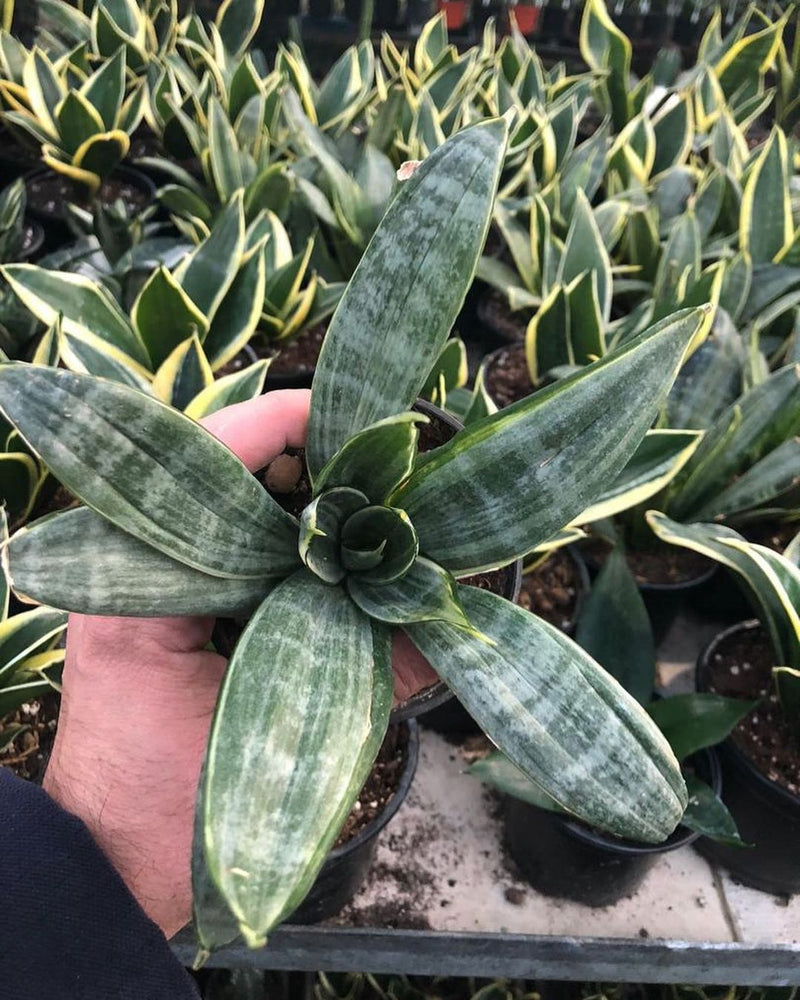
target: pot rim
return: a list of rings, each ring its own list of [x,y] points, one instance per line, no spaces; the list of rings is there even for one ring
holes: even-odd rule
[[[554,814],[554,818],[561,824],[566,834],[592,847],[631,857],[668,853],[693,843],[703,835],[699,832],[690,830],[680,824],[666,840],[660,844],[648,844],[614,838],[595,832],[575,821]],[[708,766],[711,788],[719,796],[722,790],[722,769],[713,746],[696,751],[691,757],[704,759]]]
[[[415,720],[411,718],[398,723],[407,727],[408,735],[406,762],[397,788],[381,812],[356,835],[338,847],[331,850],[326,857],[325,863],[331,860],[336,860],[356,850],[367,841],[377,836],[391,820],[407,797],[418,766],[420,741],[419,728]]]
[[[761,790],[773,796],[777,796],[780,801],[796,810],[800,810],[800,796],[788,790],[762,773],[751,759],[734,741],[730,735],[719,745],[747,771],[749,776]],[[696,667],[696,686],[699,691],[704,693],[710,690],[708,679],[710,659],[720,644],[740,632],[751,631],[763,627],[758,619],[749,619],[734,624],[716,634],[702,650],[698,656]]]
[[[487,285],[480,294],[477,299],[475,307],[477,317],[480,323],[501,341],[501,346],[488,354],[484,360],[484,363],[505,348],[525,343],[525,333],[518,337],[509,336],[498,329],[487,317],[488,304],[492,292],[502,297],[500,292],[492,286]],[[517,310],[520,314],[525,315],[525,310]],[[509,308],[509,313],[515,312]],[[507,300],[503,299],[507,306]]]
[[[703,586],[710,581],[717,572],[719,568],[718,564],[712,563],[709,568],[699,575],[686,580],[669,583],[657,583],[636,581],[637,587],[641,592],[660,594],[676,594],[686,591],[690,591]],[[599,571],[603,564],[588,552],[584,557],[588,565],[594,570]]]
[[[33,232],[33,237],[30,246],[22,251],[20,255],[20,262],[27,262],[37,255],[42,248],[45,240],[45,230],[43,225],[38,221],[30,217],[26,214],[24,217],[24,227]]]
[[[410,719],[442,705],[455,696],[443,680],[439,680],[393,708],[390,717],[392,722]],[[411,409],[428,416],[437,418],[458,432],[463,429],[463,424],[456,418],[439,407],[419,397]],[[522,578],[522,559],[518,559],[499,569],[511,569],[513,575],[508,588],[509,593],[501,595],[514,604],[520,593]]]
[[[137,167],[123,161],[110,173],[109,177],[120,176],[129,180],[133,186],[147,194],[152,202],[155,198],[157,187],[154,181],[145,173]],[[34,167],[24,172],[22,176],[27,188],[29,182],[44,176],[58,176],[57,172],[38,162]]]

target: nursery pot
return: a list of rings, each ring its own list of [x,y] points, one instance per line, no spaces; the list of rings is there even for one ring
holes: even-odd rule
[[[326,859],[308,895],[287,922],[295,924],[313,924],[333,916],[345,906],[359,890],[369,870],[377,843],[377,838],[395,814],[407,796],[417,767],[419,748],[419,735],[416,722],[410,720],[403,724],[408,730],[405,765],[397,789],[380,814],[376,817],[355,836],[342,845],[332,850]]]
[[[47,250],[55,250],[72,239],[72,233],[68,223],[67,204],[74,203],[86,208],[88,201],[85,190],[45,167],[38,167],[25,175],[28,198],[28,213],[44,227]],[[112,174],[108,182],[117,182],[139,193],[140,208],[132,204],[133,216],[155,199],[156,187],[152,180],[138,169],[121,165]],[[117,192],[113,187],[109,190],[104,184],[99,196],[104,203],[109,203],[117,198]],[[39,186],[43,184],[45,189],[53,185],[48,201],[38,195]]]
[[[544,41],[557,44],[563,39],[566,29],[567,11],[556,3],[548,3],[542,10],[540,38]]]
[[[718,750],[725,790],[725,803],[737,824],[742,839],[753,847],[739,849],[727,847],[705,838],[698,842],[698,849],[707,859],[724,865],[736,880],[762,891],[783,895],[800,892],[800,863],[797,846],[800,841],[800,798],[764,775],[732,738],[728,737],[719,745]],[[697,686],[700,691],[710,690],[710,665],[721,644],[758,628],[760,623],[752,620],[734,625],[717,635],[700,655],[697,668]]]
[[[471,0],[438,0],[437,5],[437,11],[444,13],[446,26],[448,30],[453,31],[461,30],[467,22],[470,12],[471,6]]]
[[[482,363],[484,374],[484,386],[485,390],[496,406],[501,409],[533,393],[541,384],[534,385],[531,381],[525,351],[524,341],[520,340],[508,344],[493,351],[485,357]]]
[[[513,344],[524,340],[530,315],[524,311],[512,312],[505,302],[495,290],[487,288],[477,301],[476,314],[479,323],[486,333],[491,335],[498,344]]]
[[[638,587],[643,599],[650,618],[654,639],[657,645],[663,641],[676,618],[683,608],[694,603],[695,595],[716,575],[717,567],[715,563],[702,574],[690,580],[667,584],[645,583],[638,583]]]
[[[307,389],[311,387],[318,357],[327,327],[327,321],[306,331],[287,345],[288,356],[280,360],[280,368],[275,371],[276,361],[272,363],[268,369],[264,385],[264,392],[280,389]],[[280,358],[281,349],[279,345],[274,349],[276,357]]]
[[[653,845],[627,841],[596,832],[577,822],[511,797],[505,797],[505,838],[510,852],[525,878],[540,892],[548,896],[572,900],[593,907],[609,906],[634,893],[660,855],[683,847],[696,841],[700,835],[680,826],[663,844]],[[719,796],[722,784],[720,767],[714,751],[706,749],[693,756],[692,760],[699,774]]]
[[[541,10],[540,6],[528,3],[519,3],[511,9],[518,28],[524,36],[529,37],[535,33],[538,25]]]
[[[26,242],[19,254],[19,262],[29,262],[37,259],[41,252],[45,241],[45,231],[43,226],[38,222],[34,220],[26,218],[24,223],[27,234]]]
[[[481,729],[466,709],[457,698],[453,698],[421,716],[421,722],[425,727],[441,734],[464,737],[479,734]],[[569,626],[562,629],[567,635],[573,635],[582,604],[589,591],[590,585],[589,575],[584,559],[576,546],[569,546],[564,550],[573,565],[577,581],[575,607]],[[521,576],[516,582],[515,593],[503,593],[507,599],[517,602],[523,580]]]

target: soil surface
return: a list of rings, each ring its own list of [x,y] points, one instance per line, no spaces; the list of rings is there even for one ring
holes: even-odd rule
[[[575,563],[566,550],[558,549],[547,560],[531,572],[524,575],[522,579],[522,588],[517,602],[520,606],[544,619],[563,631],[570,633],[574,627],[577,614],[581,586],[579,574]]]
[[[41,230],[32,224],[28,223],[24,225],[22,246],[20,252],[22,256],[29,253],[39,239],[41,234]]]
[[[487,365],[485,375],[485,385],[488,393],[497,406],[501,409],[531,394],[535,388],[531,380],[526,360],[524,344],[520,343],[499,350]]]
[[[398,790],[406,764],[408,753],[408,727],[402,724],[390,727],[385,738],[369,776],[335,843],[334,848],[341,846],[355,837],[370,823],[380,815]]]
[[[31,517],[31,520],[37,519],[46,515],[68,509],[73,506],[78,506],[78,499],[68,491],[63,485],[59,483],[51,494],[41,499],[36,505]]]
[[[673,546],[657,546],[651,549],[626,552],[626,560],[638,584],[649,584],[662,585],[688,583],[698,579],[710,570],[714,563],[694,551]],[[582,551],[591,565],[599,567],[603,565],[610,550],[607,544],[600,540],[593,540],[582,546]]]
[[[741,533],[751,542],[762,545],[781,554],[800,530],[800,523],[796,522],[757,522],[742,529]]]
[[[257,359],[255,353],[246,348],[240,351],[229,361],[214,373],[216,379],[239,372],[254,363]]]
[[[54,171],[49,171],[27,181],[28,204],[31,210],[47,218],[60,219],[64,218],[64,208],[70,202],[88,210],[90,204],[86,189]],[[121,198],[131,216],[137,215],[151,202],[151,194],[122,177],[111,176],[104,181],[99,192],[99,198],[103,205],[109,205]]]
[[[749,699],[764,699],[736,726],[731,738],[764,776],[795,795],[800,795],[800,740],[784,718],[776,695],[772,673],[775,658],[767,634],[760,628],[732,634],[720,643],[709,663],[708,682],[711,691],[730,697]]]
[[[280,374],[285,375],[314,372],[317,363],[327,329],[327,320],[303,332],[296,338],[283,345],[279,342],[275,344],[271,344],[264,350],[258,353],[263,357],[274,357],[269,369],[269,374],[276,375]]]
[[[20,777],[41,784],[55,737],[61,696],[52,693],[26,703],[18,711],[9,714],[0,719],[0,739],[9,726],[23,726],[28,727],[17,736],[4,751],[0,752],[0,766],[8,768]]]
[[[478,304],[478,316],[481,322],[500,338],[512,342],[524,340],[528,323],[533,314],[528,310],[511,311],[505,296],[497,289],[489,288]]]

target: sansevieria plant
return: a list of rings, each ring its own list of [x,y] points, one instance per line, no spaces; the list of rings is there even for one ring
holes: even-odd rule
[[[674,754],[647,714],[588,655],[558,631],[505,599],[457,580],[513,561],[569,523],[627,463],[656,415],[703,315],[701,310],[675,314],[614,354],[499,413],[477,420],[440,448],[418,455],[419,414],[409,411],[443,347],[469,287],[487,231],[505,150],[507,122],[493,118],[461,131],[437,149],[399,190],[333,316],[314,379],[305,458],[313,495],[298,519],[285,512],[222,444],[184,415],[132,388],[61,370],[17,364],[0,365],[0,406],[57,477],[87,506],[34,523],[11,538],[5,557],[16,593],[52,606],[101,615],[250,615],[231,658],[212,723],[197,806],[194,876],[196,925],[205,950],[241,935],[256,947],[304,899],[357,796],[387,729],[392,701],[391,634],[401,627],[508,758],[566,808],[598,827],[644,841],[661,842],[680,821],[687,791]]]
[[[126,96],[126,50],[121,46],[114,56],[88,77],[79,88],[70,85],[66,72],[58,70],[45,53],[35,47],[28,55],[22,73],[24,89],[12,88],[8,81],[0,81],[0,91],[13,108],[5,112],[5,121],[40,144],[43,163],[50,168],[84,187],[93,195],[98,191],[103,181],[119,164],[128,152],[130,138],[142,117],[142,90],[139,86]]]

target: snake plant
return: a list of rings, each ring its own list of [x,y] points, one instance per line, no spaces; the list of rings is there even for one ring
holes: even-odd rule
[[[0,192],[0,262],[8,262],[18,260],[24,248],[26,232],[25,220],[26,200],[26,191],[24,182],[20,179],[7,187]]]
[[[305,457],[312,495],[298,519],[285,512],[229,450],[189,418],[131,387],[51,368],[12,364],[0,366],[0,406],[61,482],[88,506],[31,525],[12,536],[5,553],[16,593],[66,609],[113,615],[238,615],[250,618],[230,659],[210,733],[197,805],[194,856],[195,919],[205,950],[241,935],[257,947],[307,894],[371,767],[389,721],[393,687],[390,656],[392,628],[401,628],[509,758],[564,806],[600,828],[647,841],[663,841],[683,815],[687,794],[674,754],[644,711],[593,660],[559,632],[506,600],[458,579],[512,562],[569,523],[628,462],[657,413],[703,315],[698,310],[676,314],[624,349],[510,408],[477,421],[440,448],[417,455],[420,414],[410,412],[462,306],[488,229],[507,142],[507,122],[493,118],[457,133],[420,165],[392,202],[334,315],[313,381]]]
[[[19,109],[5,111],[5,121],[32,138],[40,146],[43,164],[95,194],[104,180],[127,154],[130,144],[129,137],[141,119],[143,91],[139,85],[126,95],[126,59],[124,47],[120,46],[116,53],[78,87],[70,85],[65,70],[59,71],[44,52],[35,48],[28,54],[23,69],[24,90],[21,95],[0,79],[0,89],[7,101],[16,100]]]
[[[45,607],[38,607],[9,617],[10,590],[4,574],[0,573],[0,717],[16,711],[23,704],[59,688],[65,649],[56,648],[66,628],[67,614]],[[24,731],[24,727],[4,725],[0,737],[0,750]]]
[[[693,550],[727,568],[738,578],[770,640],[777,663],[773,670],[776,691],[785,717],[796,733],[800,734],[800,610],[798,606],[800,579],[794,544],[783,555],[763,546],[749,542],[731,528],[719,524],[699,523],[687,525],[681,524],[656,511],[648,511],[647,518],[654,533],[664,542]]]
[[[101,0],[71,4],[63,0],[42,0],[38,4],[37,40],[51,51],[73,51],[81,45],[86,45],[91,57],[98,62],[113,57],[120,46],[125,48],[128,68],[138,75],[152,62],[163,58],[173,51],[178,37],[178,4],[177,0]]]
[[[163,263],[151,270],[129,310],[119,303],[98,280],[96,271],[66,272],[29,265],[8,265],[3,275],[21,301],[55,335],[60,361],[73,370],[103,376],[155,394],[159,398],[198,417],[230,403],[251,397],[261,390],[268,362],[261,362],[215,382],[213,374],[231,361],[250,339],[258,324],[266,292],[266,258],[273,250],[259,218],[250,230],[245,228],[241,197],[234,198],[208,237],[170,270]],[[180,249],[168,242],[168,253]]]

